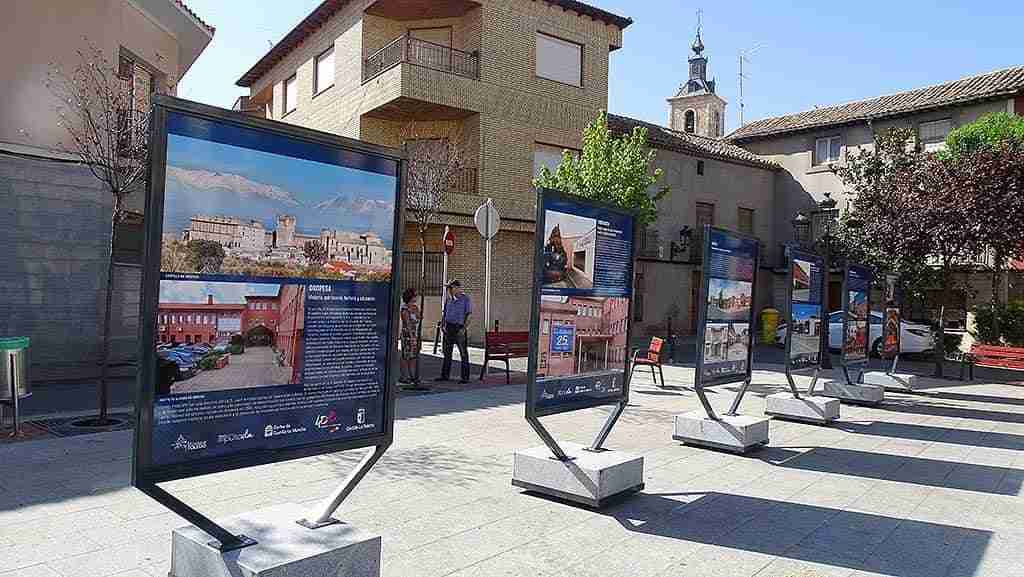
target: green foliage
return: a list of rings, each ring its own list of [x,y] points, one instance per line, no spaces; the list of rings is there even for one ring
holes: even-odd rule
[[[669,192],[669,186],[663,186],[654,193],[650,192],[663,176],[662,170],[651,168],[656,153],[647,146],[647,129],[637,126],[629,136],[615,136],[609,132],[606,113],[602,112],[585,130],[583,136],[583,148],[578,156],[565,150],[561,163],[553,174],[545,166],[534,182],[534,186],[548,188],[623,207],[635,211],[639,227],[643,227],[657,219],[657,202]]]
[[[229,349],[230,353],[236,355],[244,353],[244,337],[240,334],[235,334],[230,337],[230,344]]]
[[[212,370],[216,368],[216,362],[220,359],[221,355],[215,354],[209,354],[202,358],[199,363],[199,368],[203,370]]]
[[[1005,345],[1017,347],[1024,347],[1024,301],[1015,301],[1003,306],[994,306],[979,307],[976,311],[976,329],[973,336],[984,344],[997,345]]]
[[[1024,146],[1024,117],[1014,115],[1004,112],[998,112],[986,115],[974,122],[960,127],[950,132],[946,140],[946,150],[943,155],[953,157],[960,155],[972,153],[982,149],[993,148],[1003,145]]]
[[[221,244],[210,240],[190,240],[186,246],[189,264],[196,272],[211,273],[219,273],[226,255],[224,249]]]
[[[947,354],[959,351],[962,341],[962,334],[955,334],[943,333],[943,339],[945,344],[944,353]]]
[[[231,344],[229,347],[229,352],[233,355],[239,355],[244,354],[244,346],[237,344]]]

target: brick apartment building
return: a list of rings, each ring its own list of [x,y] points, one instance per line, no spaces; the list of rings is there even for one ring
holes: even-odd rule
[[[532,281],[532,258],[535,205],[532,181],[540,166],[556,164],[564,148],[579,149],[583,128],[607,105],[609,53],[622,46],[622,31],[632,21],[573,0],[325,0],[237,81],[251,91],[238,101],[235,107],[253,114],[390,146],[408,145],[412,151],[421,140],[448,139],[462,150],[467,166],[448,192],[438,223],[427,235],[428,250],[439,253],[443,225],[454,226],[458,242],[449,264],[449,277],[458,278],[482,311],[484,275],[483,244],[472,224],[473,211],[491,196],[503,217],[493,256],[492,317],[511,330],[526,328],[529,316],[528,286]],[[408,225],[403,248],[410,253],[420,248],[412,225]],[[473,315],[470,336],[475,341],[482,340],[482,314]],[[428,327],[440,312],[436,297],[425,310]]]
[[[626,321],[629,311],[627,299],[606,299],[579,297],[566,297],[564,301],[543,301],[540,313],[541,322],[539,346],[538,373],[546,376],[565,375],[592,370],[601,370],[623,364],[628,355],[628,349],[626,341]],[[566,336],[565,342],[561,347],[554,342],[558,336]]]

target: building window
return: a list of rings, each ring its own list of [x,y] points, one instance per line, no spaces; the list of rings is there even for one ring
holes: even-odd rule
[[[696,121],[696,112],[692,109],[686,111],[684,115],[684,131],[687,133],[695,133]]]
[[[539,362],[540,368],[546,368],[547,366],[547,352],[542,350],[540,354],[540,358]]]
[[[750,235],[754,235],[754,217],[755,213],[754,209],[739,207],[737,216],[738,228],[737,226],[739,232]]]
[[[841,149],[841,137],[837,135],[816,139],[815,144],[814,165],[818,165],[840,161]]]
[[[945,149],[945,141],[952,129],[952,122],[949,118],[928,122],[923,122],[919,125],[918,132],[919,139],[925,152],[934,152]]]
[[[578,87],[583,86],[582,71],[583,45],[558,38],[537,31],[536,38],[536,76]]]
[[[705,165],[703,160],[698,160],[697,163],[697,175],[702,176],[704,175],[704,169]]]
[[[328,49],[316,57],[313,94],[315,95],[333,86],[335,79],[335,69],[334,48],[333,46]]]
[[[543,322],[542,327],[542,334],[549,334],[550,328],[550,320],[546,318]]]
[[[716,110],[713,114],[713,120],[714,124],[713,129],[714,130],[713,135],[717,137],[722,136],[723,132],[722,127],[721,116],[721,112]]]
[[[535,143],[534,148],[534,157],[533,166],[535,178],[540,176],[541,169],[546,167],[554,175],[563,158],[564,152],[568,150],[571,155],[578,158],[579,150],[539,143]]]
[[[286,115],[291,112],[294,111],[297,105],[297,77],[294,75],[284,81],[283,102],[283,114]]]

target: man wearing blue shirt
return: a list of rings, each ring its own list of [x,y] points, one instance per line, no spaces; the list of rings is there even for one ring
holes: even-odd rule
[[[444,356],[441,375],[436,381],[450,381],[450,375],[454,346],[458,345],[461,362],[461,378],[459,382],[463,384],[468,383],[470,371],[469,364],[467,332],[466,328],[469,318],[472,313],[472,301],[462,290],[460,281],[454,280],[448,284],[443,316],[443,352]]]

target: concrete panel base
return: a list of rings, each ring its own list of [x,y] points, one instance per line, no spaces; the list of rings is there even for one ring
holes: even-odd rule
[[[886,390],[899,391],[904,391],[913,390],[919,379],[918,375],[895,373],[891,374],[881,371],[869,371],[864,373],[862,380],[865,384],[880,385]]]
[[[826,380],[823,384],[822,396],[840,399],[843,402],[853,404],[872,405],[876,405],[880,403],[884,400],[884,389],[881,385],[867,384],[850,384],[843,380]]]
[[[194,526],[179,527],[172,532],[171,570],[168,577],[295,577],[310,576],[379,577],[381,564],[381,537],[341,522],[312,530],[295,523],[308,513],[308,509],[294,504],[284,504],[216,521],[234,534],[242,534],[256,541],[255,545],[224,553],[210,544],[214,539]]]
[[[744,453],[769,442],[769,418],[741,415],[731,416],[719,414],[719,420],[710,419],[704,410],[697,410],[675,416],[673,439],[679,440],[685,443],[725,450],[738,453]]]
[[[591,452],[581,445],[570,443],[559,444],[570,460],[558,461],[545,445],[515,452],[512,485],[561,499],[580,503],[593,507],[601,507],[607,502],[644,488],[644,457],[621,452],[606,450]]]
[[[791,393],[778,393],[766,397],[766,403],[765,414],[776,418],[821,424],[827,424],[838,419],[840,415],[840,400],[818,396],[802,396],[798,398]]]

